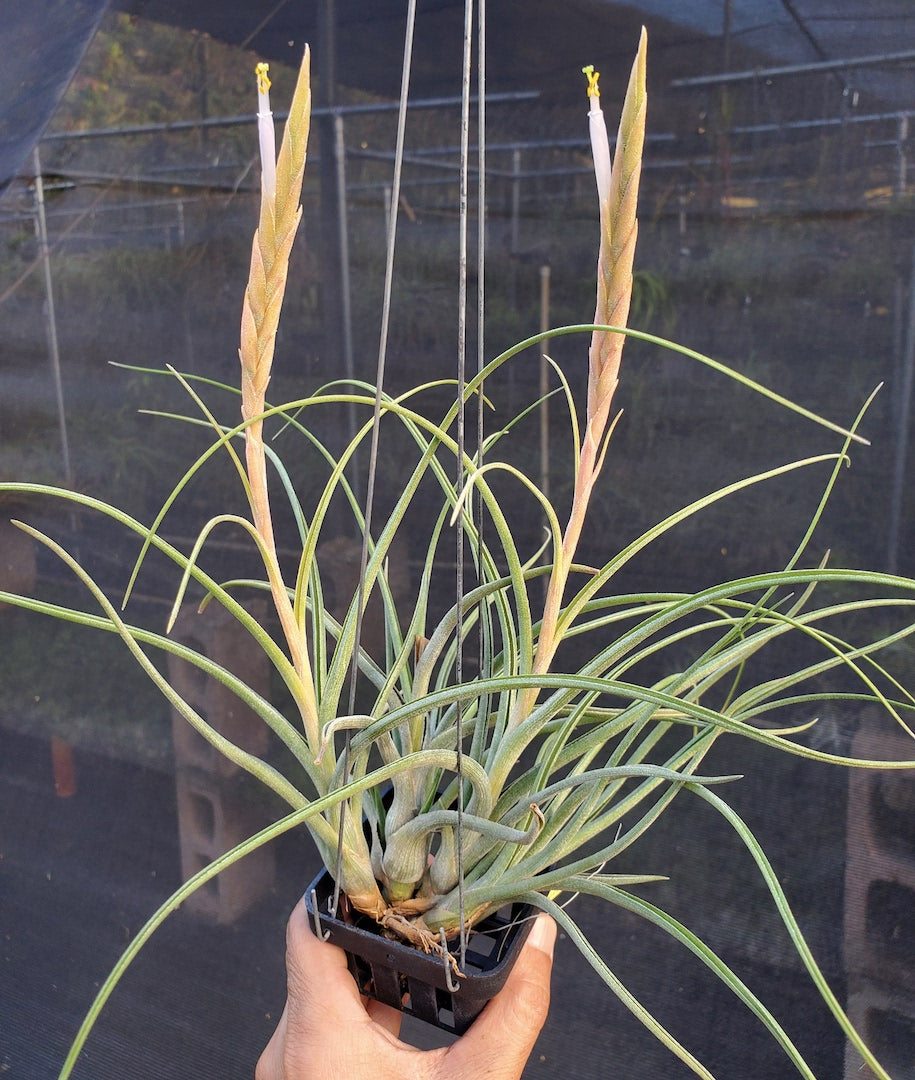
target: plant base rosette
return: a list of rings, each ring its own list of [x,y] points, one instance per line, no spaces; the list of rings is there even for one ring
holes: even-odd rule
[[[354,911],[352,922],[328,915],[328,902],[332,897],[335,885],[330,874],[323,870],[306,891],[306,907],[314,929],[316,899],[321,933],[328,935],[326,941],[345,950],[350,970],[361,993],[456,1035],[464,1034],[489,1000],[502,989],[525,941],[537,912],[531,905],[514,903],[480,922],[469,935],[464,966],[456,977],[457,955],[433,955],[398,940],[389,939],[375,921]]]

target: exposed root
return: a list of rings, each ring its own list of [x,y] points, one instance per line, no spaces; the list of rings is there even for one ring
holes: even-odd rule
[[[426,926],[421,917],[408,919],[390,907],[379,921],[385,936],[392,940],[404,941],[430,955],[441,957],[446,956],[454,974],[462,979],[466,977],[459,967],[456,958],[448,951],[444,949],[438,937]]]

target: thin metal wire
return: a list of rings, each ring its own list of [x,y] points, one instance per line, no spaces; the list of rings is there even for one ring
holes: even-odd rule
[[[478,47],[478,258],[477,309],[478,322],[477,335],[477,373],[481,372],[485,364],[485,262],[487,223],[486,152],[486,33],[486,0],[479,0]],[[481,384],[477,392],[477,441],[478,467],[482,465],[484,430],[483,388]],[[482,493],[478,493],[478,508],[477,519],[479,559],[478,565],[482,565],[483,528]],[[483,621],[479,620],[479,631],[481,644],[480,653],[482,658]]]
[[[239,47],[244,50],[249,46],[251,41],[266,27],[288,2],[288,0],[281,0],[254,28],[242,42]]]
[[[329,940],[331,935],[330,931],[323,930],[316,891],[312,888],[310,896],[311,896],[312,910],[314,919],[315,935],[321,941],[325,942]]]
[[[478,112],[477,152],[478,156],[478,220],[477,263],[478,274],[477,295],[477,373],[485,367],[484,328],[485,306],[485,263],[487,216],[486,179],[486,0],[478,0],[478,48],[477,52]],[[480,387],[477,396],[477,444],[478,454],[482,455],[483,431],[483,395]],[[481,528],[482,522],[480,514],[477,519],[477,527]],[[483,465],[480,459],[478,466]]]
[[[442,958],[445,974],[446,987],[450,993],[455,994],[460,988],[460,984],[454,979],[451,966],[451,955],[448,947],[445,930],[444,926],[440,926],[440,942],[442,950]]]
[[[478,0],[477,97],[477,373],[482,372],[485,362],[485,265],[487,218],[486,175],[486,0]],[[476,448],[477,468],[483,465],[484,432],[483,387],[479,385],[476,396]],[[476,564],[479,569],[483,564],[483,504],[482,493],[478,492],[476,498],[477,559]],[[480,617],[477,626],[477,654],[480,659],[479,677],[485,678],[489,673],[481,667],[487,654],[485,621]],[[462,970],[466,961],[467,937],[462,910],[460,952]]]
[[[359,577],[356,632],[349,676],[349,712],[354,712],[358,665],[358,655],[361,637],[364,601],[365,575],[367,566],[369,537],[371,530],[377,470],[378,439],[389,327],[394,257],[404,144],[404,137],[415,25],[416,0],[410,0],[407,14],[399,111],[387,241],[387,254],[379,348],[375,381],[375,394]],[[345,801],[340,807],[336,863],[338,869],[330,910],[335,916],[339,901],[340,879],[346,806]],[[346,731],[343,755],[343,784],[347,782],[350,766],[350,732]]]
[[[464,484],[466,356],[467,314],[467,259],[470,93],[473,33],[473,0],[465,0],[460,148],[458,331],[457,354],[457,462],[456,491],[461,492]],[[457,838],[458,895],[461,967],[463,968],[466,954],[463,842],[464,781],[463,772],[463,705],[460,697],[456,703]],[[456,626],[455,682],[459,687],[463,681],[463,630],[461,614],[464,595],[464,535],[463,515],[459,513],[456,524],[456,610],[458,614]]]

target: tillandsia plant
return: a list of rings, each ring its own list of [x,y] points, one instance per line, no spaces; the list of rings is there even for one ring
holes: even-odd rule
[[[849,1022],[807,947],[772,868],[750,830],[717,791],[733,777],[702,774],[702,762],[721,735],[734,734],[802,757],[858,767],[910,768],[914,762],[887,763],[840,757],[803,745],[804,718],[830,696],[819,687],[827,676],[845,673],[858,683],[831,696],[877,703],[907,730],[915,698],[880,665],[878,652],[912,632],[915,582],[902,577],[800,564],[859,426],[845,430],[698,353],[626,328],[637,229],[636,210],[646,113],[644,33],[626,93],[613,160],[600,103],[598,73],[586,67],[590,128],[599,200],[600,235],[595,321],[528,338],[485,365],[438,420],[420,405],[429,383],[395,397],[351,379],[277,406],[266,399],[289,259],[300,218],[310,99],[307,51],[276,161],[266,68],[258,68],[263,192],[241,322],[241,423],[222,425],[198,396],[191,378],[173,374],[201,409],[184,419],[213,431],[212,445],[190,466],[150,526],[87,494],[37,485],[0,483],[0,489],[50,494],[100,512],[143,542],[128,595],[149,549],[157,549],[180,569],[175,612],[192,582],[206,603],[220,603],[265,653],[295,702],[291,718],[211,659],[168,637],[130,624],[78,561],[50,537],[21,524],[71,568],[98,604],[99,614],[0,592],[0,600],[121,636],[147,674],[201,735],[289,804],[290,814],[195,875],[146,924],[100,991],[62,1073],[67,1076],[102,1005],[142,944],[183,899],[237,859],[288,829],[305,824],[348,903],[395,936],[429,950],[441,950],[509,901],[524,900],[552,914],[601,978],[636,1016],[700,1077],[712,1075],[627,989],[584,937],[562,898],[585,892],[645,918],[691,950],[759,1017],[803,1077],[814,1073],[771,1013],[725,963],[686,927],[633,890],[659,875],[612,873],[613,863],[686,793],[703,800],[729,822],[755,861],[805,965],[840,1025],[876,1076],[887,1076]],[[747,477],[684,506],[594,568],[575,562],[590,499],[608,455],[612,404],[627,335],[680,351],[832,431],[842,448]],[[786,568],[721,583],[698,592],[613,592],[616,574],[654,541],[717,501],[775,477],[824,462],[832,465],[820,504]],[[465,404],[482,398],[486,378],[531,346],[563,334],[590,335],[587,400],[580,418],[572,386],[554,364],[569,413],[574,475],[570,505],[561,512],[520,469],[492,456],[512,420],[467,452],[454,432]],[[151,648],[180,658],[231,689],[264,720],[282,744],[290,768],[258,759],[227,740],[171,688],[147,654]],[[232,458],[251,516],[224,514],[206,522],[190,552],[183,553],[159,535],[162,521],[189,481],[222,453]],[[323,596],[319,544],[332,501],[343,498],[365,540],[360,584],[342,620],[331,617]],[[418,584],[407,612],[396,606],[387,563],[421,488],[437,490],[441,505],[425,539]],[[348,477],[366,442],[396,436],[403,483],[377,529]],[[248,534],[264,566],[264,578],[217,582],[199,567],[199,555],[214,530],[228,525]],[[445,539],[455,522],[467,533],[476,579],[434,618],[432,588]],[[497,472],[534,498],[548,525],[544,549],[521,552],[491,481]],[[281,455],[264,437],[269,428],[299,438],[328,476],[315,506],[303,506]],[[316,436],[311,414],[334,408],[365,411],[367,419],[337,456]],[[284,498],[298,529],[300,556],[292,579],[285,578],[277,553],[270,499]],[[849,642],[836,627],[864,608],[899,615],[900,627],[864,644]],[[791,635],[811,646],[794,670],[750,678]],[[360,623],[372,596],[384,611],[384,655],[373,655],[361,644]],[[281,630],[277,640],[241,602],[257,589],[270,594]],[[464,641],[477,640],[480,664],[469,677],[462,667]],[[835,600],[835,587],[862,589],[864,598]]]

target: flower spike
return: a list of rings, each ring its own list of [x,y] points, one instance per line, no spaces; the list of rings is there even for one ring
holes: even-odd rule
[[[320,745],[314,687],[303,627],[299,626],[283,580],[277,556],[269,502],[261,415],[264,411],[278,325],[285,291],[290,253],[301,217],[300,197],[304,174],[310,118],[310,55],[306,46],[278,158],[275,149],[274,123],[269,100],[269,81],[267,64],[257,64],[258,126],[262,168],[262,184],[259,223],[253,240],[249,277],[242,310],[239,356],[241,365],[241,413],[246,422],[246,461],[251,493],[252,518],[264,547],[267,573],[274,602],[293,665],[301,681],[296,696],[311,747]]]
[[[626,327],[632,288],[632,262],[637,231],[636,206],[644,138],[646,93],[645,80],[646,33],[643,29],[623,106],[616,151],[616,161],[612,173],[608,134],[599,101],[598,74],[592,64],[582,69],[588,80],[589,126],[600,204],[600,239],[595,324]],[[587,411],[570,512],[559,550],[555,550],[533,668],[537,674],[547,672],[562,636],[559,626],[564,591],[585,520],[592,489],[603,464],[608,437],[614,426],[610,422],[611,404],[617,383],[624,336],[617,331],[595,330],[590,345]],[[511,725],[516,728],[528,716],[536,698],[536,690],[521,693],[512,712]]]

